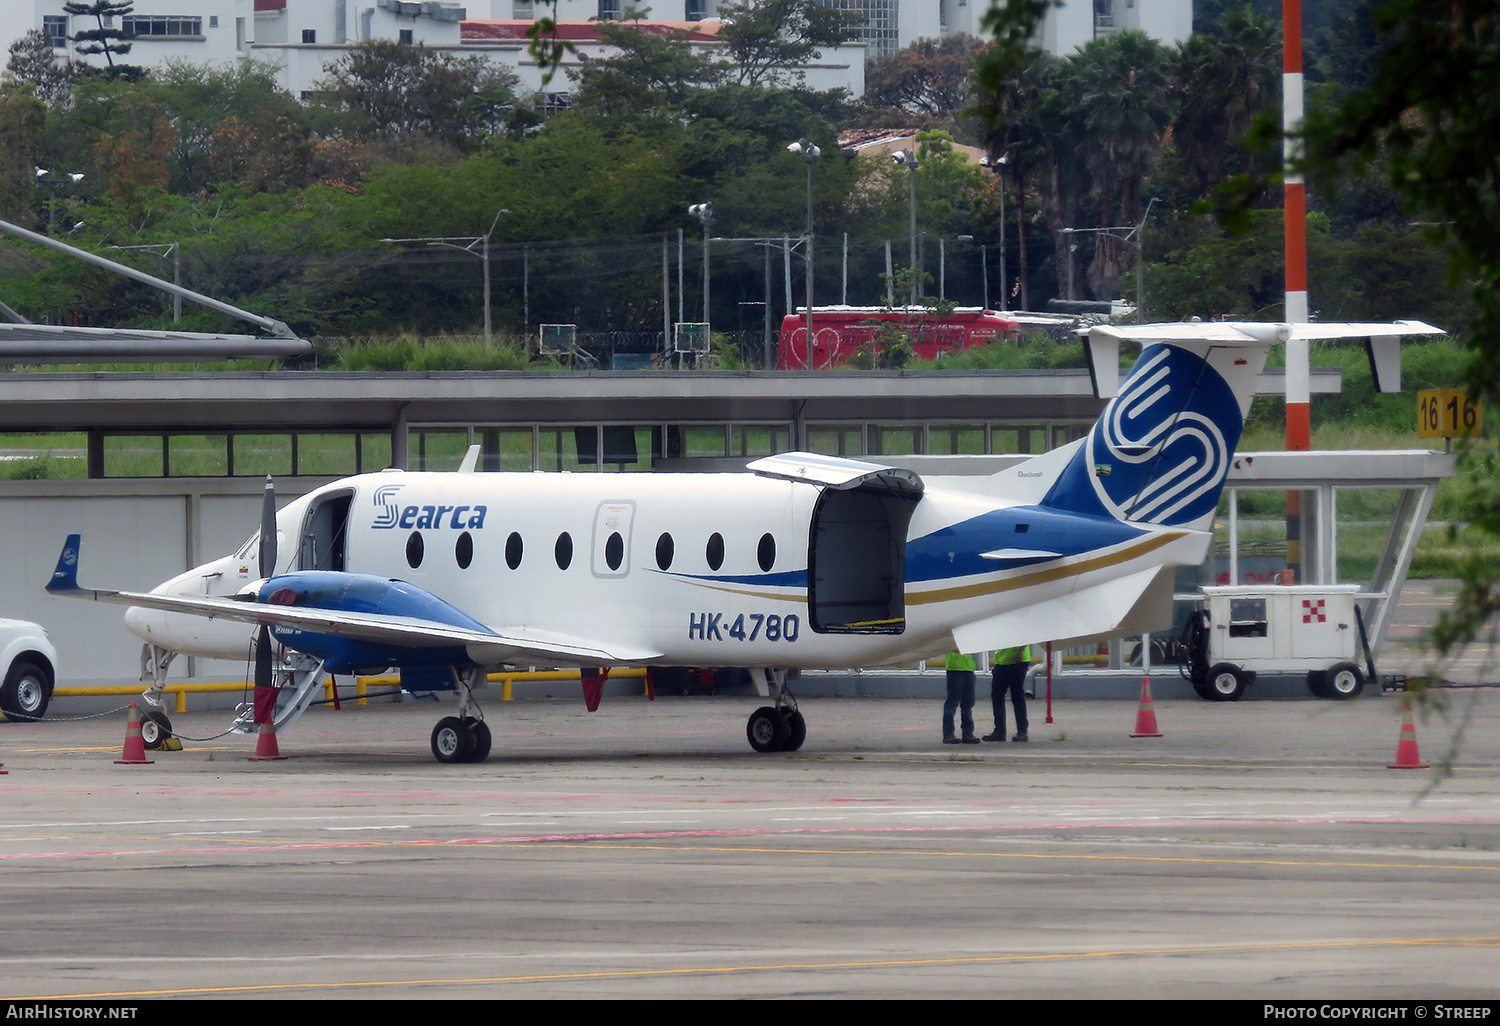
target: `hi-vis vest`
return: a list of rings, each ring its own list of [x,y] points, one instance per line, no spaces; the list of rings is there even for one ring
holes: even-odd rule
[[[1000,666],[1021,663],[1029,663],[1031,659],[1029,645],[1000,650],[996,650],[993,656],[992,665]]]

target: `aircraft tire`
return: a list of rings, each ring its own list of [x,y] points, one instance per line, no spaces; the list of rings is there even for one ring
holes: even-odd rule
[[[25,722],[37,720],[43,717],[50,701],[51,683],[45,670],[31,662],[17,661],[10,667],[0,688],[0,707],[7,719]]]
[[[1362,691],[1364,684],[1363,674],[1354,664],[1345,662],[1335,665],[1326,672],[1323,682],[1323,697],[1334,700],[1347,700],[1357,697]]]
[[[165,741],[172,736],[171,722],[165,712],[149,709],[141,713],[139,724],[143,746],[148,750],[159,750]]]
[[[488,756],[491,750],[492,736],[490,730],[485,722],[477,719],[469,719],[464,722],[471,736],[472,747],[467,761],[478,763],[484,761]]]
[[[462,721],[455,717],[445,717],[436,723],[431,736],[431,749],[436,759],[441,763],[449,764],[467,761],[473,748],[473,737]]]
[[[788,728],[788,737],[781,751],[798,751],[802,746],[806,737],[806,726],[805,719],[799,711],[794,710],[784,715]]]
[[[790,731],[786,717],[773,707],[761,707],[751,714],[747,723],[747,739],[754,750],[764,753],[784,750]]]
[[[1209,671],[1207,679],[1207,686],[1212,698],[1217,701],[1238,701],[1243,695],[1248,683],[1246,676],[1236,665],[1228,663],[1221,663],[1213,666]]]

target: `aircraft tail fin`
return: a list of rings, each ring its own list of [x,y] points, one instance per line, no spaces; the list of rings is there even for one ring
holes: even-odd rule
[[[1132,326],[1096,326],[1086,332],[1092,373],[1098,395],[1113,397],[1107,408],[1049,487],[1040,504],[1070,512],[1112,517],[1124,521],[1204,529],[1210,524],[1269,348],[1278,342],[1341,338],[1383,338],[1413,334],[1437,334],[1440,330],[1418,322],[1387,324],[1287,324],[1243,322],[1239,323],[1187,323]],[[1119,342],[1139,341],[1143,352],[1117,388]]]

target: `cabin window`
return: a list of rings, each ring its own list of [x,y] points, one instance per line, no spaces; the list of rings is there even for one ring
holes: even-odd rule
[[[457,540],[455,547],[455,558],[458,566],[462,569],[466,569],[471,565],[474,553],[472,535],[468,532],[463,532]]]
[[[560,570],[566,570],[570,566],[573,555],[573,542],[568,532],[564,532],[559,535],[555,545],[555,557],[557,565]]]
[[[406,558],[409,565],[414,569],[419,567],[423,561],[425,546],[420,532],[412,532],[408,539],[406,546]]]
[[[706,548],[706,558],[709,568],[715,571],[719,570],[723,563],[725,554],[725,544],[721,534],[716,532],[709,538]]]
[[[513,570],[517,569],[521,563],[523,552],[523,543],[520,534],[513,531],[507,539],[505,557],[508,567]]]
[[[672,536],[668,533],[663,533],[659,538],[656,544],[656,561],[660,570],[665,571],[670,568],[675,554],[675,545]]]
[[[776,549],[774,537],[769,533],[765,533],[760,539],[757,552],[758,564],[763,572],[769,572],[774,565]]]
[[[624,551],[623,537],[617,532],[610,534],[605,546],[605,554],[606,564],[612,572],[619,569],[623,561]]]

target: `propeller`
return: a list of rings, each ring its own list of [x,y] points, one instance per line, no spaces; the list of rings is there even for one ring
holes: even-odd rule
[[[267,474],[263,495],[259,550],[259,575],[263,578],[274,576],[277,559],[277,540],[276,507],[274,486],[271,476]]]
[[[259,575],[263,580],[275,575],[277,558],[277,534],[275,492],[271,476],[267,475],[263,496],[259,550]],[[256,640],[254,684],[257,689],[273,687],[272,644],[268,626],[262,625],[259,629]]]

